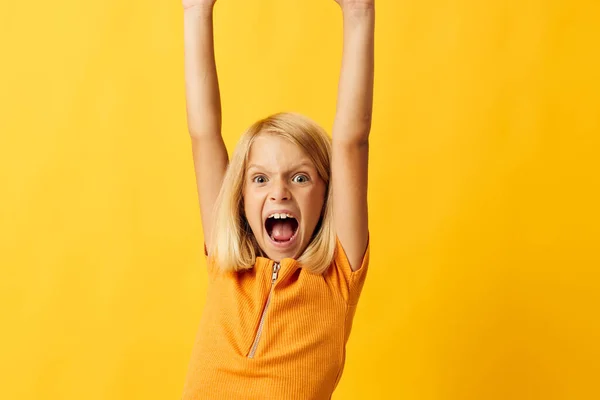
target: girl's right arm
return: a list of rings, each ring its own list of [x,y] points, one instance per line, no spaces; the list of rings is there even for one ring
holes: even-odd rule
[[[215,0],[182,0],[184,11],[185,86],[186,90],[186,104],[188,129],[191,139],[193,157],[205,244],[209,249],[213,222],[212,220],[213,208],[220,190],[228,162],[228,154],[221,133],[221,111],[220,96],[215,62],[213,36],[213,9]]]

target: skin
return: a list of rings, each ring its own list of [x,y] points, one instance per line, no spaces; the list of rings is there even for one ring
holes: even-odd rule
[[[296,258],[300,256],[309,243],[316,226],[320,219],[325,198],[326,186],[313,164],[304,152],[294,144],[283,138],[268,134],[264,134],[256,138],[250,150],[248,161],[248,168],[245,175],[243,193],[245,214],[258,244],[268,257],[276,261],[286,258]],[[289,210],[298,222],[297,234],[290,248],[281,249],[273,245],[265,227],[266,218],[275,211],[282,209]]]
[[[336,114],[332,130],[332,159],[333,219],[336,233],[354,271],[360,267],[368,241],[368,223],[367,190],[369,137],[371,125],[374,73],[374,31],[375,11],[374,0],[335,0],[343,14],[343,55],[339,81]],[[205,240],[210,240],[212,229],[210,215],[219,192],[228,163],[227,151],[221,136],[221,109],[213,45],[213,21],[212,16],[215,0],[182,0],[184,11],[186,97],[188,125],[191,139]],[[302,221],[303,236],[310,227]],[[282,170],[275,168],[274,172],[279,180]],[[256,216],[248,214],[253,220]]]
[[[210,9],[215,5],[216,0],[182,0],[182,3],[184,10],[194,7],[201,7],[205,8]]]
[[[221,133],[221,108],[220,95],[214,53],[213,26],[213,12],[214,0],[205,1],[195,0],[183,0],[184,16],[185,76],[187,123],[190,136],[203,229],[206,243],[209,248],[212,228],[211,212],[218,196],[225,174],[228,163],[228,154]]]
[[[371,126],[374,74],[374,26],[375,12],[373,0],[338,0],[343,15],[343,44],[342,65],[339,81],[336,113],[332,131],[332,163],[333,217],[336,233],[349,261],[352,270],[360,269],[368,241],[368,215],[367,198],[369,135]]]

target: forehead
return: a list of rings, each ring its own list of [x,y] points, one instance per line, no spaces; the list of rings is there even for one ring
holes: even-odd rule
[[[309,164],[313,166],[312,162],[306,153],[299,146],[284,138],[271,134],[262,134],[254,139],[254,141],[250,148],[247,165],[258,165],[273,170],[291,168],[300,164]]]

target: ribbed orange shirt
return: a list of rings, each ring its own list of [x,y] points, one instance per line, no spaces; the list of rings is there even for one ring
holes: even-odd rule
[[[279,265],[268,258],[258,257],[253,268],[245,271],[226,273],[218,270],[211,257],[207,259],[209,280],[206,304],[194,344],[183,391],[182,400],[213,399],[324,400],[330,398],[341,376],[345,360],[345,350],[356,308],[368,268],[370,244],[368,245],[360,268],[353,272],[338,239],[333,264],[321,275],[312,274],[302,269],[295,259],[284,258]]]

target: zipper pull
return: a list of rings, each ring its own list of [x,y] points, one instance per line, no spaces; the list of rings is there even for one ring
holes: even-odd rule
[[[273,268],[272,278],[272,282],[273,284],[276,280],[278,276],[278,272],[280,268],[280,263],[274,263]]]

